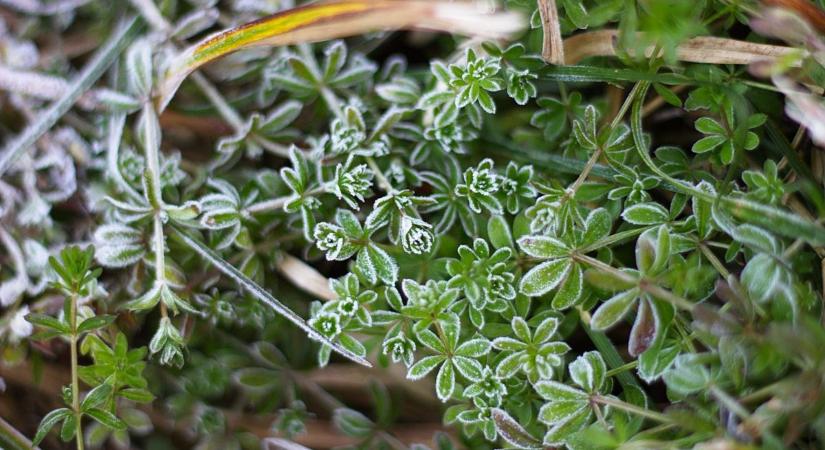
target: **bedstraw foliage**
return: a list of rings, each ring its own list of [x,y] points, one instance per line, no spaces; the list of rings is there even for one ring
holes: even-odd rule
[[[815,449],[825,445],[825,336],[822,269],[825,252],[822,101],[823,73],[822,1],[804,1],[812,10],[771,9],[756,1],[555,0],[559,23],[545,23],[535,0],[510,0],[498,7],[521,13],[527,27],[509,41],[388,31],[340,40],[251,49],[226,56],[188,77],[164,111],[157,99],[168,70],[193,39],[294,6],[292,1],[136,0],[132,2],[75,1],[58,15],[43,2],[0,2],[0,71],[72,78],[82,60],[60,52],[74,33],[101,43],[110,33],[127,47],[113,65],[87,60],[103,77],[92,90],[48,92],[46,85],[1,94],[4,141],[45,113],[49,104],[79,93],[81,101],[16,158],[0,180],[0,333],[3,350],[0,386],[38,392],[3,372],[59,367],[62,399],[46,398],[39,428],[0,406],[0,415],[47,449],[74,438],[78,447],[171,449],[174,441],[193,448],[240,449],[303,443],[311,447],[313,421],[327,420],[356,448],[692,449]],[[563,37],[615,28],[617,38],[604,34],[613,53],[588,57],[575,65],[550,65],[541,58],[542,38],[556,24]],[[713,61],[731,40],[687,63],[684,44],[704,35],[794,47],[746,65]],[[349,380],[370,393],[373,408],[330,393],[310,374],[355,366],[393,386]],[[395,436],[409,418],[399,392],[421,397],[422,388],[446,433],[416,435],[417,444]],[[141,17],[124,33],[119,17]],[[63,365],[70,347],[74,383]]]

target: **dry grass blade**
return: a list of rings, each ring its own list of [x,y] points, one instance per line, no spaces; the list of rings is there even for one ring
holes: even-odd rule
[[[515,13],[503,13],[487,14],[472,3],[416,0],[332,0],[294,8],[217,34],[185,50],[166,74],[158,92],[160,110],[165,108],[182,81],[195,69],[226,54],[251,47],[292,45],[297,43],[314,42],[350,36],[378,30],[403,29],[427,29],[488,38],[503,38],[522,29],[523,19]]]
[[[677,59],[687,62],[717,64],[750,64],[758,61],[771,60],[802,51],[796,48],[756,43],[731,39],[705,36],[693,38],[686,41],[677,48]],[[596,56],[617,56],[616,43],[618,39],[619,30],[602,30],[578,34],[564,40],[565,64],[574,65],[586,58]],[[654,50],[653,46],[645,48],[645,56],[651,56]]]
[[[312,267],[303,261],[289,254],[283,253],[279,258],[277,265],[278,271],[295,285],[305,291],[314,295],[320,299],[327,300],[334,300],[338,296],[329,288],[329,280]]]
[[[545,61],[551,64],[562,65],[565,63],[565,57],[563,40],[561,34],[558,12],[555,0],[539,0],[538,4],[541,17],[543,31],[542,56]]]

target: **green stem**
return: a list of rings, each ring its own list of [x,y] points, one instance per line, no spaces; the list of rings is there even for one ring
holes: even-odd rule
[[[703,243],[699,243],[699,248],[704,256],[726,280],[730,275],[730,273],[716,256],[710,249],[708,246]]]
[[[635,369],[638,365],[638,360],[634,360],[625,364],[607,371],[605,375],[609,377],[617,375],[627,371]]]
[[[600,395],[595,395],[590,398],[593,402],[614,407],[621,410],[665,424],[674,424],[673,420],[669,417],[661,413],[649,410],[623,401],[616,398],[608,397]]]
[[[639,289],[644,291],[671,304],[676,307],[688,311],[692,311],[695,307],[694,303],[667,290],[651,282],[651,280],[644,278],[638,278],[631,274],[624,272],[609,265],[595,258],[577,253],[573,253],[572,258],[580,262],[587,264],[596,269],[610,274],[619,279],[625,282],[638,285]]]
[[[272,211],[281,210],[288,202],[292,201],[295,197],[290,195],[257,202],[245,208],[245,212],[249,214],[263,213]],[[326,192],[326,189],[323,185],[302,193],[304,197],[313,196]]]
[[[84,446],[81,420],[82,416],[80,405],[80,395],[78,371],[78,363],[77,342],[78,338],[77,327],[77,294],[72,294],[70,301],[70,306],[69,317],[71,333],[70,341],[71,375],[72,407],[75,418],[75,436],[78,450],[83,450]]]
[[[162,197],[162,193],[160,175],[159,150],[155,144],[160,141],[160,137],[144,136],[144,149],[148,176],[150,180],[148,188],[152,192],[146,192],[147,196],[155,202],[154,206],[153,229],[153,244],[155,256],[155,284],[165,283],[166,268],[165,263],[165,242],[163,218],[165,206]],[[154,130],[154,126],[148,124],[151,120],[156,120],[154,109],[151,105],[146,105],[144,111],[146,115],[147,130]],[[161,313],[163,317],[167,317],[167,308],[165,303],[161,302]],[[147,135],[151,133],[147,131]]]
[[[750,412],[746,409],[736,400],[716,385],[711,385],[709,389],[712,396],[722,405],[727,409],[737,415],[740,419],[745,420],[750,419]]]
[[[583,254],[589,253],[598,249],[616,244],[627,239],[635,237],[652,228],[656,228],[656,226],[646,227],[636,228],[613,234],[597,241],[587,246],[578,249],[579,252]]]
[[[395,190],[385,175],[380,169],[373,157],[367,156],[365,160],[373,172],[376,178],[378,186],[383,190],[389,194],[394,193]]]

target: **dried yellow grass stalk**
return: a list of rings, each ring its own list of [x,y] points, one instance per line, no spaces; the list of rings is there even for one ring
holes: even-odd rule
[[[565,63],[565,57],[563,40],[561,35],[559,19],[557,6],[555,0],[539,0],[538,2],[543,31],[542,56],[545,61],[551,64],[562,65]]]
[[[776,59],[802,51],[796,48],[781,46],[755,43],[726,38],[710,37],[696,37],[686,41],[677,48],[677,59],[687,62],[717,64],[749,64],[759,61]],[[565,64],[574,65],[586,58],[596,56],[617,56],[618,30],[601,30],[581,33],[564,40]],[[651,46],[645,49],[645,56],[649,57],[653,55],[655,47]]]
[[[163,109],[169,102],[182,81],[193,71],[206,63],[233,52],[252,47],[289,45],[340,38],[380,30],[403,29],[419,29],[434,30],[493,39],[503,38],[520,30],[523,25],[523,17],[514,13],[487,13],[473,3],[419,0],[331,0],[293,8],[214,35],[184,51],[166,73],[158,92],[159,109]]]

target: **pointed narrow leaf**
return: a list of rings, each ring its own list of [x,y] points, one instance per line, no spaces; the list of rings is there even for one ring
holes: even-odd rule
[[[105,426],[114,430],[125,430],[127,427],[126,423],[111,413],[100,409],[95,408],[84,412],[96,421]]]
[[[44,416],[39,425],[33,441],[33,445],[38,445],[46,436],[53,427],[59,422],[72,415],[72,411],[67,408],[61,408],[52,411],[45,416]]]

